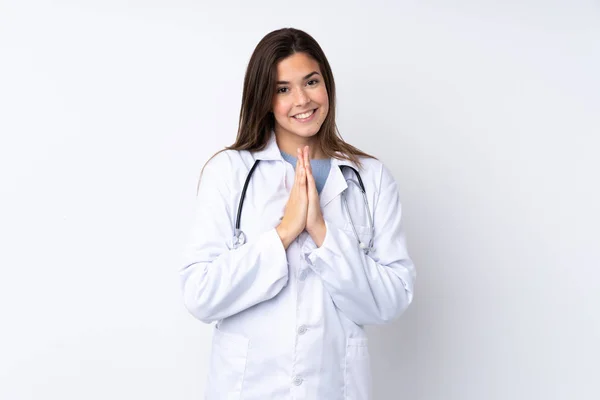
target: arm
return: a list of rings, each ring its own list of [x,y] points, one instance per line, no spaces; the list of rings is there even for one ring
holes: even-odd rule
[[[180,270],[181,282],[185,306],[191,314],[200,320],[207,323],[228,317],[273,297],[287,284],[288,272],[286,253],[280,238],[275,228],[268,230],[236,249],[231,248],[234,226],[234,210],[230,208],[232,167],[228,154],[222,152],[207,164],[202,175],[200,188],[197,197],[195,216],[191,231],[189,243],[185,251],[183,266]]]
[[[402,224],[402,213],[397,184],[387,169],[383,167],[381,188],[374,214],[375,237],[374,244],[375,251],[367,255],[359,248],[354,236],[326,222],[326,231],[324,241],[319,248],[310,248],[306,244],[304,250],[305,256],[311,267],[321,278],[326,289],[331,296],[336,306],[350,319],[359,325],[387,323],[400,315],[409,305],[413,298],[414,284],[416,277],[415,267],[407,252],[405,236]]]

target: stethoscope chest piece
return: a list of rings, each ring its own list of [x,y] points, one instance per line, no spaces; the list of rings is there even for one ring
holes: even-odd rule
[[[239,229],[235,229],[235,233],[232,239],[232,244],[233,248],[237,248],[242,245],[246,243],[246,237],[244,233],[244,232]]]

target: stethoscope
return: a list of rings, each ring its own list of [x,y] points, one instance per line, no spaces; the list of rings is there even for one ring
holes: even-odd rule
[[[358,235],[349,209],[346,197],[348,191],[347,189],[342,192],[342,200],[354,234],[360,247],[364,252],[366,254],[373,250],[374,228],[365,188],[359,172],[354,167],[346,165],[338,165],[343,175],[344,168],[348,168],[353,171],[358,179],[358,181],[351,179],[346,179],[347,184],[349,182],[358,187],[361,191],[369,222],[369,226],[370,238],[368,244],[363,242]],[[256,160],[249,172],[245,181],[238,207],[237,216],[235,222],[235,226],[234,235],[232,241],[233,247],[237,248],[246,242],[246,236],[240,228],[241,215],[246,192],[249,183],[253,173],[260,161],[261,160]]]

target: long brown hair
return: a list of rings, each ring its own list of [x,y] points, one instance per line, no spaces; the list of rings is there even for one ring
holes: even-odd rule
[[[249,61],[244,80],[242,99],[237,136],[234,143],[213,155],[211,159],[222,151],[229,150],[238,150],[259,151],[265,148],[275,125],[275,119],[271,110],[273,97],[276,91],[277,71],[277,66],[280,61],[296,53],[305,53],[316,61],[319,65],[328,95],[329,107],[328,113],[317,134],[321,148],[326,157],[349,160],[361,167],[359,156],[376,158],[345,142],[340,135],[335,122],[335,101],[336,97],[335,84],[332,71],[328,61],[323,51],[315,39],[304,31],[292,28],[283,28],[269,33],[258,43]]]

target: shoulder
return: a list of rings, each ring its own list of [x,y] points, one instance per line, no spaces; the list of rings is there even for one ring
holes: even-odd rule
[[[232,172],[239,169],[246,169],[246,166],[254,161],[250,152],[243,150],[242,151],[236,150],[225,149],[218,152],[210,158],[203,167],[204,173],[218,174],[222,175],[224,173]]]
[[[251,152],[244,150],[238,150],[224,149],[211,156],[202,168],[200,175],[199,186],[200,188],[200,182],[206,182],[205,185],[216,186],[222,190],[230,190],[235,188],[241,184],[245,179],[250,169],[255,161]]]
[[[237,151],[224,149],[211,156],[205,163],[201,169],[197,187],[197,191],[202,189],[207,190],[217,189],[220,191],[229,190],[231,183],[231,177],[234,170],[235,170],[236,160],[239,156]]]

